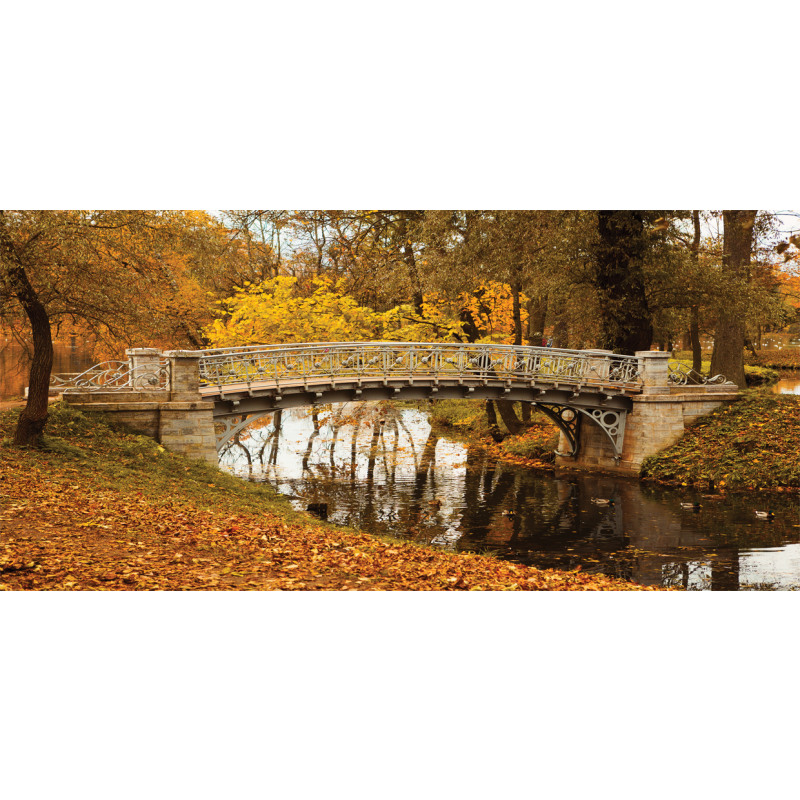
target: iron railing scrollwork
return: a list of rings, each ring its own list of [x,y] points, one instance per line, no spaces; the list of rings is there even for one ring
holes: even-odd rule
[[[316,379],[409,379],[412,383],[415,378],[467,378],[533,381],[540,380],[569,384],[601,383],[626,386],[641,384],[639,361],[634,357],[575,350],[483,344],[384,342],[288,344],[205,350],[200,359],[201,385],[222,387],[234,384],[272,383],[276,385],[304,383]]]
[[[724,375],[719,374],[714,376],[705,376],[693,369],[688,367],[680,362],[675,365],[669,365],[669,374],[668,378],[669,382],[678,385],[718,385],[727,384],[728,382]]]
[[[50,384],[54,389],[63,390],[106,391],[148,391],[167,390],[169,383],[169,363],[164,359],[132,366],[129,361],[108,361],[100,363],[76,375],[52,375]]]

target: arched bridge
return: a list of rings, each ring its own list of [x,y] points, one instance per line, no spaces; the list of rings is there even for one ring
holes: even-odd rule
[[[280,408],[364,400],[442,398],[503,399],[533,403],[557,423],[567,437],[573,456],[578,450],[580,420],[587,416],[605,432],[618,456],[622,448],[626,413],[631,409],[631,396],[643,391],[638,358],[614,355],[606,351],[580,350],[476,344],[388,342],[337,342],[262,346],[199,351],[200,393],[204,399],[214,401],[214,420],[223,424],[217,448],[257,418]]]
[[[558,464],[604,468],[616,466],[635,475],[644,458],[678,439],[689,422],[736,396],[737,387],[718,376],[710,380],[668,367],[669,353],[643,351],[624,357],[602,350],[578,350],[486,344],[392,342],[319,342],[191,351],[161,351],[147,348],[129,349],[127,362],[107,362],[76,376],[56,378],[54,386],[73,404],[101,410],[185,454],[216,462],[215,452],[252,421],[278,409],[361,400],[447,398],[503,399],[533,403],[553,420],[562,431]]]

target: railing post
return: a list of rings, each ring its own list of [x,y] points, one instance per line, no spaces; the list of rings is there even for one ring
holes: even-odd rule
[[[169,361],[170,368],[169,385],[172,400],[199,400],[199,390],[200,382],[199,365],[201,354],[195,351],[174,350],[165,352],[164,355]]]
[[[637,351],[635,354],[639,361],[644,394],[670,394],[668,362],[671,356],[669,352],[657,351]]]
[[[148,377],[151,376],[158,379],[158,374],[161,367],[161,352],[156,348],[133,348],[125,350],[130,369],[130,381],[132,388],[140,388],[148,386]]]
[[[613,351],[604,349],[593,349],[584,351],[588,355],[586,373],[584,377],[589,380],[594,379],[604,382],[609,380],[609,375],[611,360],[610,356],[613,356]]]

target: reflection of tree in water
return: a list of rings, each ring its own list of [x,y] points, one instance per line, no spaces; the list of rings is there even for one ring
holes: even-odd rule
[[[313,407],[311,414],[313,429],[308,439],[306,449],[302,461],[302,469],[304,473],[308,471],[309,467],[308,463],[312,450],[314,441],[319,435],[320,430],[319,415],[319,410]]]
[[[304,442],[301,456],[303,477],[282,482],[294,496],[308,502],[327,501],[329,519],[370,529],[383,529],[389,532],[431,538],[430,528],[434,514],[424,501],[436,493],[436,446],[440,438],[429,432],[418,458],[418,446],[403,418],[402,409],[371,404],[339,407],[327,413],[326,419],[317,411],[311,411],[312,429]],[[398,482],[399,453],[406,450],[410,452],[415,469],[414,480]],[[350,478],[344,485],[340,480],[343,464],[341,457],[337,463],[335,451],[338,444],[350,452],[344,463]],[[328,449],[325,458],[314,460],[315,444],[318,440]],[[357,476],[361,469],[365,470],[363,479],[358,481]]]
[[[246,434],[245,431],[239,431],[224,444],[219,453],[220,459],[230,454],[232,450],[237,449],[242,453],[247,462],[248,468],[248,479],[253,480],[253,462],[250,450],[242,441],[243,433],[247,439],[250,435],[248,431]]]

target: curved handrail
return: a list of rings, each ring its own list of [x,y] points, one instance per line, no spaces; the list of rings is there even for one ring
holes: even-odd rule
[[[626,388],[639,385],[641,381],[639,361],[636,357],[615,355],[600,351],[490,344],[379,341],[284,344],[201,350],[200,369],[201,385],[212,386],[261,382],[273,382],[277,385],[306,381],[313,378],[343,379],[348,378],[380,379],[425,377],[450,378],[480,378],[525,381],[543,380],[568,384],[595,382]]]
[[[720,385],[729,383],[724,375],[720,374],[713,376],[705,376],[692,368],[687,367],[679,361],[675,366],[668,365],[669,373],[668,378],[669,382],[678,385]]]
[[[138,365],[134,367],[127,361],[106,361],[93,366],[79,374],[67,377],[51,375],[50,385],[58,389],[98,390],[105,391],[154,390],[165,389],[168,383],[168,365],[166,361]]]

